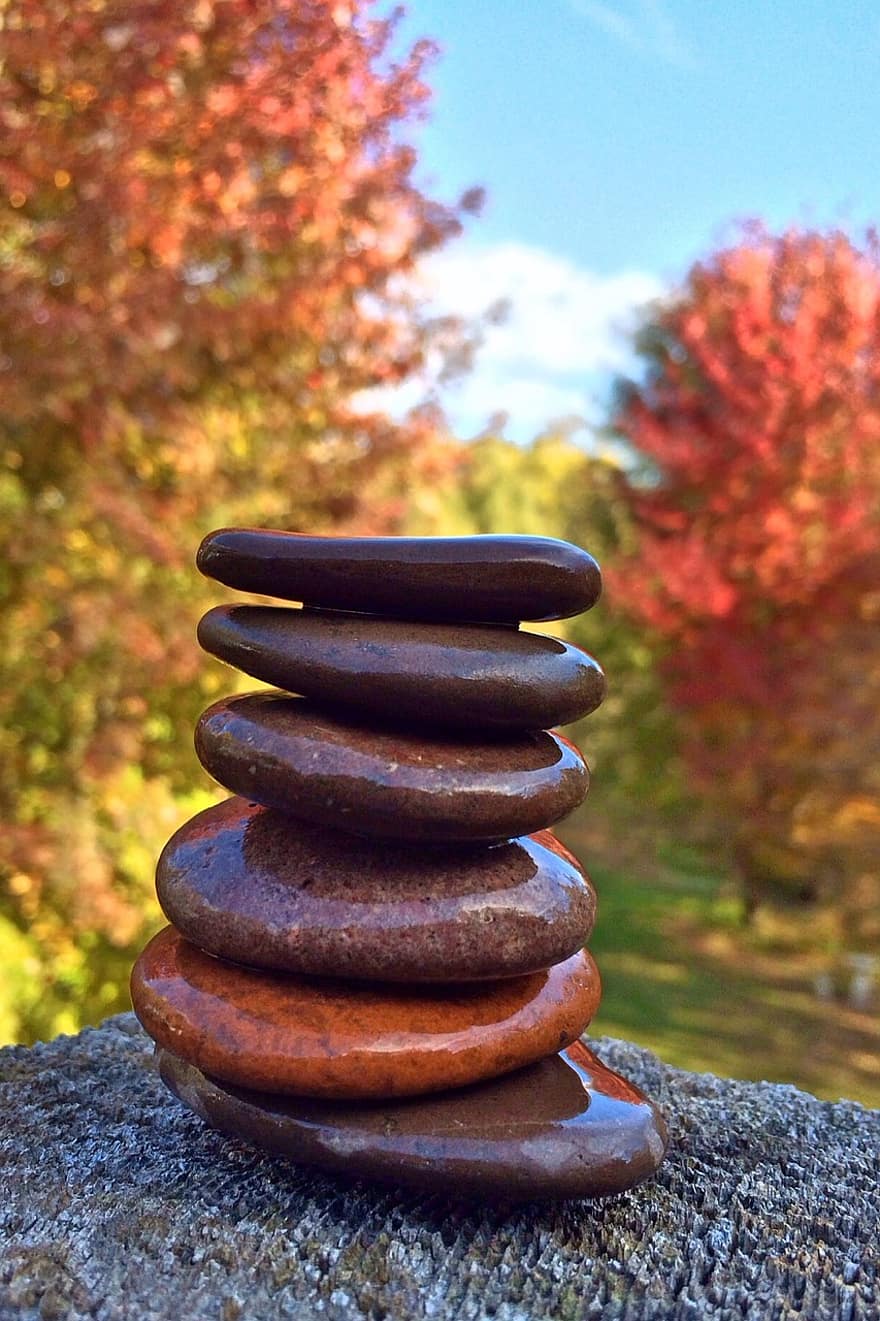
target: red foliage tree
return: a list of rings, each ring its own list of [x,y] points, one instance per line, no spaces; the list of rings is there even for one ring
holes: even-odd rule
[[[841,858],[850,872],[876,866],[880,817],[867,808],[876,788],[880,725],[876,703],[880,673],[878,569],[880,565],[880,247],[872,235],[861,248],[842,233],[789,232],[775,237],[756,225],[734,246],[693,267],[680,294],[660,309],[643,336],[646,380],[623,391],[618,425],[621,436],[650,463],[650,472],[630,493],[640,532],[638,551],[619,570],[614,586],[619,597],[662,641],[671,697],[685,716],[686,748],[694,779],[711,800],[754,902],[764,885],[787,880],[808,898],[838,884]],[[839,815],[846,807],[859,826],[845,838]]]
[[[4,7],[3,61],[0,70],[0,161],[5,259],[0,269],[0,329],[4,419],[30,426],[48,416],[92,446],[135,418],[148,432],[179,419],[192,404],[217,390],[270,392],[303,413],[328,397],[334,407],[354,390],[407,377],[421,357],[424,328],[389,281],[459,229],[455,213],[423,196],[412,180],[415,153],[398,130],[419,111],[427,95],[420,73],[431,48],[422,43],[398,66],[385,61],[393,24],[364,19],[365,3],[305,3],[301,0],[203,0],[71,5],[68,0],[13,0]]]
[[[209,527],[238,521],[320,529],[394,530],[416,474],[443,461],[424,415],[398,425],[357,405],[357,395],[411,377],[429,349],[461,347],[456,325],[430,319],[413,300],[405,277],[420,256],[455,235],[476,194],[449,208],[426,195],[416,183],[412,129],[425,108],[428,42],[394,58],[395,22],[373,18],[369,0],[6,0],[0,38],[0,812],[0,940],[34,939],[26,954],[39,968],[27,1030],[52,1031],[64,996],[106,995],[91,1015],[118,1002],[126,952],[149,901],[151,857],[179,813],[172,797],[199,784],[188,729],[218,679],[198,658],[193,624],[212,591],[195,583],[192,550]]]

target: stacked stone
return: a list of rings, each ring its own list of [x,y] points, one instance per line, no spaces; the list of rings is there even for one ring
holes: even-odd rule
[[[654,1171],[666,1148],[663,1120],[637,1088],[605,1069],[579,1040],[600,1002],[599,972],[584,945],[594,921],[595,895],[581,866],[547,830],[584,799],[589,773],[576,747],[548,728],[584,716],[602,701],[605,677],[594,659],[573,645],[518,629],[519,622],[564,618],[589,608],[600,594],[599,568],[587,553],[567,543],[532,537],[414,538],[319,538],[261,530],[225,529],[206,537],[197,556],[200,570],[231,587],[302,603],[302,608],[235,605],[211,610],[198,626],[203,648],[276,689],[218,701],[198,721],[195,746],[205,768],[236,796],[194,817],[169,841],[158,864],[157,891],[169,922],[137,959],[131,983],[135,1011],[159,1048],[161,1074],[174,1093],[211,1125],[299,1162],[400,1183],[521,1198],[589,1196],[621,1191]]]

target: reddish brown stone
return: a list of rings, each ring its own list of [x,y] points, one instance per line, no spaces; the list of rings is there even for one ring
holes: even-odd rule
[[[294,820],[236,797],[205,811],[185,824],[166,845],[157,868],[157,892],[166,917],[189,939],[210,953],[244,964],[311,975],[402,982],[451,982],[521,975],[561,962],[577,951],[590,935],[595,911],[595,896],[579,865],[548,832],[493,846],[408,846],[360,837]]]
[[[202,647],[251,676],[293,693],[397,723],[496,730],[545,729],[576,720],[598,707],[604,694],[605,676],[596,661],[577,646],[549,637],[498,626],[432,624],[321,611],[253,606],[218,606],[200,620],[198,635]]]
[[[238,589],[321,607],[414,618],[508,623],[566,618],[591,608],[601,592],[601,575],[597,564],[587,552],[567,542],[533,536],[491,536],[414,538],[309,536],[262,529],[228,528],[209,533],[198,550],[197,565],[204,574]]]
[[[600,1000],[600,982],[594,962],[585,951],[546,971],[508,980],[429,989],[301,978],[229,965],[200,951],[169,926],[150,942],[134,966],[131,989],[134,1008],[147,1033],[159,1044],[210,1075],[249,1089],[325,1098],[390,1098],[438,1091],[506,1073],[552,1053],[576,1040],[589,1022]]]
[[[230,791],[302,819],[359,833],[397,839],[445,841],[497,840],[531,833],[558,822],[583,800],[588,786],[588,770],[576,748],[561,736],[543,732],[493,739],[382,729],[340,720],[305,700],[272,693],[258,693],[219,701],[202,715],[196,728],[196,750],[205,768]]]
[[[663,1158],[667,1140],[665,1123],[657,1110],[636,1087],[608,1069],[580,1042],[559,1054],[500,1078],[423,1099],[356,1105],[285,1098],[238,1089],[208,1078],[176,1056],[160,1051],[161,1077],[180,1100],[212,1127],[299,1163],[394,1185],[410,1185],[422,1190],[516,1201],[596,1197],[622,1192],[653,1174]]]

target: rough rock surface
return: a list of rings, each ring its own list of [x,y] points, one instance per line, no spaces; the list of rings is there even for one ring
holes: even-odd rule
[[[823,1103],[790,1087],[730,1081],[672,1070],[636,1047],[605,1040],[592,1043],[607,1063],[631,1076],[665,1108],[673,1135],[670,1156],[657,1179],[612,1201],[494,1209],[373,1189],[278,1164],[208,1130],[169,1096],[154,1073],[151,1045],[128,1014],[71,1038],[0,1053],[0,1318],[233,1321],[237,1318],[419,1319],[644,1318],[833,1318],[837,1321],[880,1317],[878,1270],[880,1113],[849,1103]]]

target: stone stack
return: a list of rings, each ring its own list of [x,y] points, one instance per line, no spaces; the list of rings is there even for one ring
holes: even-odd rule
[[[600,594],[599,568],[587,553],[567,543],[532,537],[410,538],[325,538],[229,528],[208,536],[198,554],[201,571],[232,587],[302,603],[302,608],[235,605],[211,610],[198,627],[202,647],[276,689],[225,699],[208,709],[197,724],[196,749],[205,768],[236,796],[194,817],[169,841],[159,861],[156,890],[170,925],[145,948],[133,969],[132,994],[137,1016],[158,1045],[162,1077],[177,1096],[211,1125],[299,1162],[377,1179],[513,1199],[601,1195],[621,1191],[653,1172],[666,1149],[663,1120],[638,1089],[603,1067],[579,1040],[600,1002],[599,972],[583,947],[594,920],[595,893],[576,859],[546,830],[580,803],[587,791],[588,769],[574,745],[547,729],[593,711],[604,695],[604,675],[594,659],[573,645],[518,629],[519,622],[565,618],[589,608]]]

